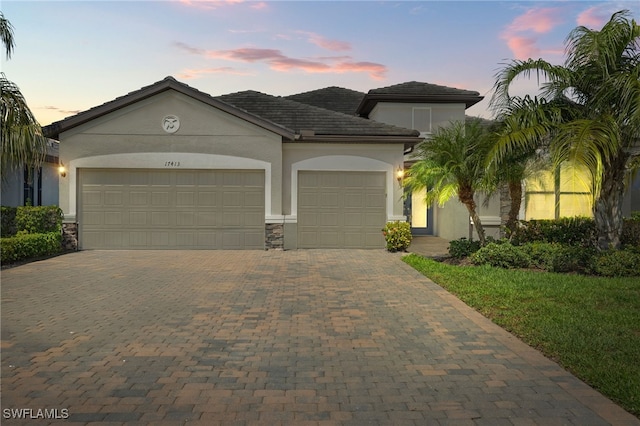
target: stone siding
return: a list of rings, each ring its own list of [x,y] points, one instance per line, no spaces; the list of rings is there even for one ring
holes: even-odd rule
[[[265,249],[268,250],[272,249],[277,250],[284,250],[284,228],[283,224],[265,224]]]
[[[78,250],[78,223],[62,223],[62,246],[64,250]]]

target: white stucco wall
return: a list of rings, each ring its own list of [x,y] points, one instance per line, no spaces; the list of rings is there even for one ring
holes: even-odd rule
[[[368,115],[370,119],[377,121],[402,127],[419,130],[424,137],[433,133],[440,127],[449,125],[453,121],[464,121],[465,117],[465,103],[458,104],[414,103],[379,102]],[[427,128],[420,128],[419,121],[420,116],[427,118],[429,122]],[[420,110],[420,111],[414,114],[414,110]]]

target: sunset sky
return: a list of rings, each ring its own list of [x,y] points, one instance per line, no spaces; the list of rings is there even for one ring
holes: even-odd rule
[[[467,114],[491,118],[488,107],[496,72],[512,59],[543,58],[553,63],[562,64],[566,35],[579,24],[598,30],[616,10],[628,9],[636,20],[640,20],[640,2],[530,1],[253,1],[234,0],[222,1],[183,0],[179,1],[0,1],[0,8],[14,28],[16,47],[10,61],[2,54],[1,67],[7,78],[18,85],[41,125],[46,125],[116,98],[169,76],[214,96],[249,89],[275,95],[288,95],[330,86],[338,86],[364,92],[373,89],[409,81],[418,81],[477,91],[486,99],[469,110]],[[522,83],[520,91],[532,86]]]

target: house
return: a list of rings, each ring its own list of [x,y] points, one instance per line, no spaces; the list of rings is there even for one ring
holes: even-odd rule
[[[4,206],[14,207],[28,205],[38,206],[47,205],[58,205],[58,188],[59,184],[58,177],[59,173],[58,166],[58,155],[59,145],[58,141],[51,139],[47,139],[47,152],[43,162],[39,168],[28,168],[21,165],[8,172],[6,178],[1,181],[1,196],[0,203]]]
[[[213,97],[168,77],[156,83],[46,127],[45,134],[60,141],[60,162],[67,169],[66,176],[60,178],[59,203],[65,214],[65,231],[77,238],[79,249],[151,248],[160,249],[366,248],[383,248],[382,228],[386,221],[404,219],[401,187],[396,179],[397,170],[402,169],[405,153],[422,140],[418,131],[341,113],[253,91],[248,91]]]
[[[68,239],[76,242],[79,249],[286,249],[309,248],[384,248],[381,229],[387,221],[410,220],[414,234],[436,235],[449,240],[472,235],[467,209],[455,200],[442,207],[425,205],[420,193],[404,194],[399,173],[410,164],[412,149],[438,129],[456,120],[464,120],[466,109],[483,99],[477,92],[412,81],[363,93],[335,86],[281,98],[251,90],[214,97],[170,77],[45,127],[46,136],[60,141],[59,160],[67,172],[59,177],[59,205],[65,213],[64,231]],[[557,176],[548,176],[551,186],[529,184],[521,217],[529,219],[584,211],[584,187]],[[504,222],[505,204],[497,195],[479,209],[489,235],[498,236],[500,224]],[[640,209],[639,185],[633,186],[625,202],[625,213]]]

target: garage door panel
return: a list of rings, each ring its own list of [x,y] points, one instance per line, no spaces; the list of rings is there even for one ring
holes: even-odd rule
[[[361,212],[350,213],[346,212],[344,216],[344,223],[345,227],[361,227],[363,222],[363,218],[364,214]]]
[[[190,191],[186,192],[182,191],[176,192],[176,207],[180,208],[181,207],[191,207],[195,206],[196,194],[194,191]]]
[[[176,225],[183,227],[192,226],[196,225],[195,214],[194,212],[190,211],[188,212],[182,211],[176,213]]]
[[[363,194],[361,193],[356,193],[351,191],[346,193],[345,200],[345,205],[346,209],[351,207],[360,209],[362,208],[364,204],[363,200],[364,200]]]
[[[150,225],[154,227],[161,226],[168,226],[170,223],[170,216],[168,212],[161,212],[155,211],[157,212],[151,212],[151,221]]]
[[[104,213],[102,212],[87,212],[84,214],[84,218],[83,223],[86,225],[95,225],[99,226],[103,224],[104,222]]]
[[[298,247],[304,248],[384,248],[384,240],[381,230],[386,222],[386,173],[381,172],[300,171],[298,178]]]
[[[123,225],[123,217],[122,212],[118,211],[116,212],[105,212],[104,215],[104,224],[107,225]]]
[[[193,232],[176,232],[176,248],[186,248],[194,246],[196,243],[196,234]]]
[[[93,190],[85,188],[82,195],[86,206],[99,206],[103,204],[102,197],[102,192],[97,190]]]
[[[378,194],[366,194],[364,198],[365,201],[364,206],[368,208],[384,208],[384,207],[386,203],[386,197],[382,196]]]
[[[129,194],[129,205],[134,206],[144,206],[148,205],[149,201],[149,194],[145,192],[141,191],[130,191]]]
[[[151,205],[154,206],[169,206],[170,202],[170,195],[168,191],[163,191],[161,192],[152,192],[151,197]]]
[[[182,248],[247,248],[264,249],[264,171],[232,170],[228,171],[210,170],[113,170],[79,169],[80,192],[80,208],[79,215],[81,248],[148,248],[159,249]]]
[[[223,194],[223,202],[226,207],[241,207],[242,205],[242,194],[237,192],[225,191]]]
[[[335,227],[339,226],[339,213],[328,213],[322,212],[318,214],[319,221],[318,225],[322,227]]]
[[[262,192],[252,191],[244,193],[244,207],[250,207],[261,208],[264,203],[264,195]]]
[[[130,211],[129,214],[129,225],[138,226],[144,226],[148,225],[147,220],[147,212],[143,211]]]
[[[322,208],[335,208],[339,206],[339,202],[340,196],[337,192],[322,192],[319,197],[319,206]]]
[[[209,190],[205,191],[198,191],[198,206],[205,207],[212,207],[217,205],[217,192],[214,190]]]
[[[208,212],[198,212],[195,214],[196,220],[196,225],[199,226],[215,227],[218,223],[218,213]]]
[[[245,227],[250,228],[248,227],[255,228],[261,230],[263,227],[264,219],[264,215],[259,212],[252,212],[246,211],[242,214],[244,215],[244,219],[243,223]]]
[[[337,248],[341,246],[340,242],[341,238],[340,237],[340,233],[336,231],[327,230],[319,234],[319,244],[321,247],[332,248]]]

